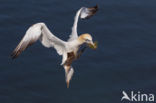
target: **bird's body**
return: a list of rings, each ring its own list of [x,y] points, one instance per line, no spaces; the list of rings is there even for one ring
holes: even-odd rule
[[[84,7],[79,10],[76,15],[74,23],[72,30],[72,32],[68,41],[64,41],[55,36],[54,34],[50,32],[50,31],[46,25],[45,23],[38,23],[33,25],[27,30],[25,35],[22,39],[21,41],[15,49],[12,54],[12,58],[14,58],[18,57],[20,53],[26,49],[28,47],[34,43],[39,39],[42,44],[42,45],[48,48],[52,47],[56,49],[57,53],[62,56],[62,61],[61,66],[62,64],[65,70],[66,77],[66,81],[68,86],[74,72],[74,70],[72,66],[71,65],[74,59],[75,61],[79,55],[78,52],[80,46],[84,43],[92,44],[93,45],[92,39],[91,35],[86,33],[79,36],[77,34],[77,24],[79,16],[84,16],[81,18],[87,18],[93,15],[97,10],[97,5],[96,7],[90,8],[86,8]]]

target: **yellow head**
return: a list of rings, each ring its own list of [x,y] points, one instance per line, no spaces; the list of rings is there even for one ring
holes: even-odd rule
[[[78,39],[81,44],[86,43],[87,43],[89,47],[93,46],[91,47],[96,48],[92,40],[92,36],[90,34],[86,33],[85,34],[81,34]]]
[[[81,34],[78,39],[81,43],[91,43],[92,41],[92,36],[90,34],[86,33],[85,34]]]

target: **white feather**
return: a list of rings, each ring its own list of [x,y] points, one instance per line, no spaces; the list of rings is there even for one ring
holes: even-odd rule
[[[21,41],[15,50],[18,54],[18,51],[21,51],[23,47],[24,49],[32,42],[37,42],[35,41],[40,40],[43,46],[48,47],[46,48],[53,47],[54,47],[59,55],[63,55],[62,64],[64,63],[67,57],[67,55],[66,57],[68,51],[66,47],[67,47],[67,42],[63,41],[55,36],[55,35],[52,34],[44,23],[39,23],[35,24],[29,28],[26,32],[26,33]]]

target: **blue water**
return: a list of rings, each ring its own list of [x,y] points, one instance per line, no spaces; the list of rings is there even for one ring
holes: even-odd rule
[[[122,91],[124,90],[129,93],[132,91],[139,91],[143,93],[152,93],[156,95],[156,17],[156,1],[154,0],[66,0],[0,0],[0,54],[0,103],[121,103]],[[57,55],[56,50],[44,48],[39,42],[33,45],[20,55],[20,57],[15,60],[10,59],[10,55],[25,33],[29,26],[38,22],[45,22],[51,31],[58,37],[64,40],[67,40],[70,33],[76,11],[83,6],[87,6],[87,7],[96,5],[97,3],[99,6],[99,10],[95,16],[87,20],[79,20],[78,33],[88,33],[92,34],[94,40],[98,40],[99,44],[98,49],[94,51],[89,49],[83,54],[81,58],[73,63],[75,71],[69,90],[68,88],[67,90],[64,75],[64,70],[60,65],[61,61],[61,57]]]

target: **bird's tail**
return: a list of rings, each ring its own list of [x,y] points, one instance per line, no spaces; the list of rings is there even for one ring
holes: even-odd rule
[[[65,73],[65,79],[67,84],[67,88],[69,88],[70,81],[72,78],[74,71],[73,67],[72,66],[68,66],[64,65]]]

